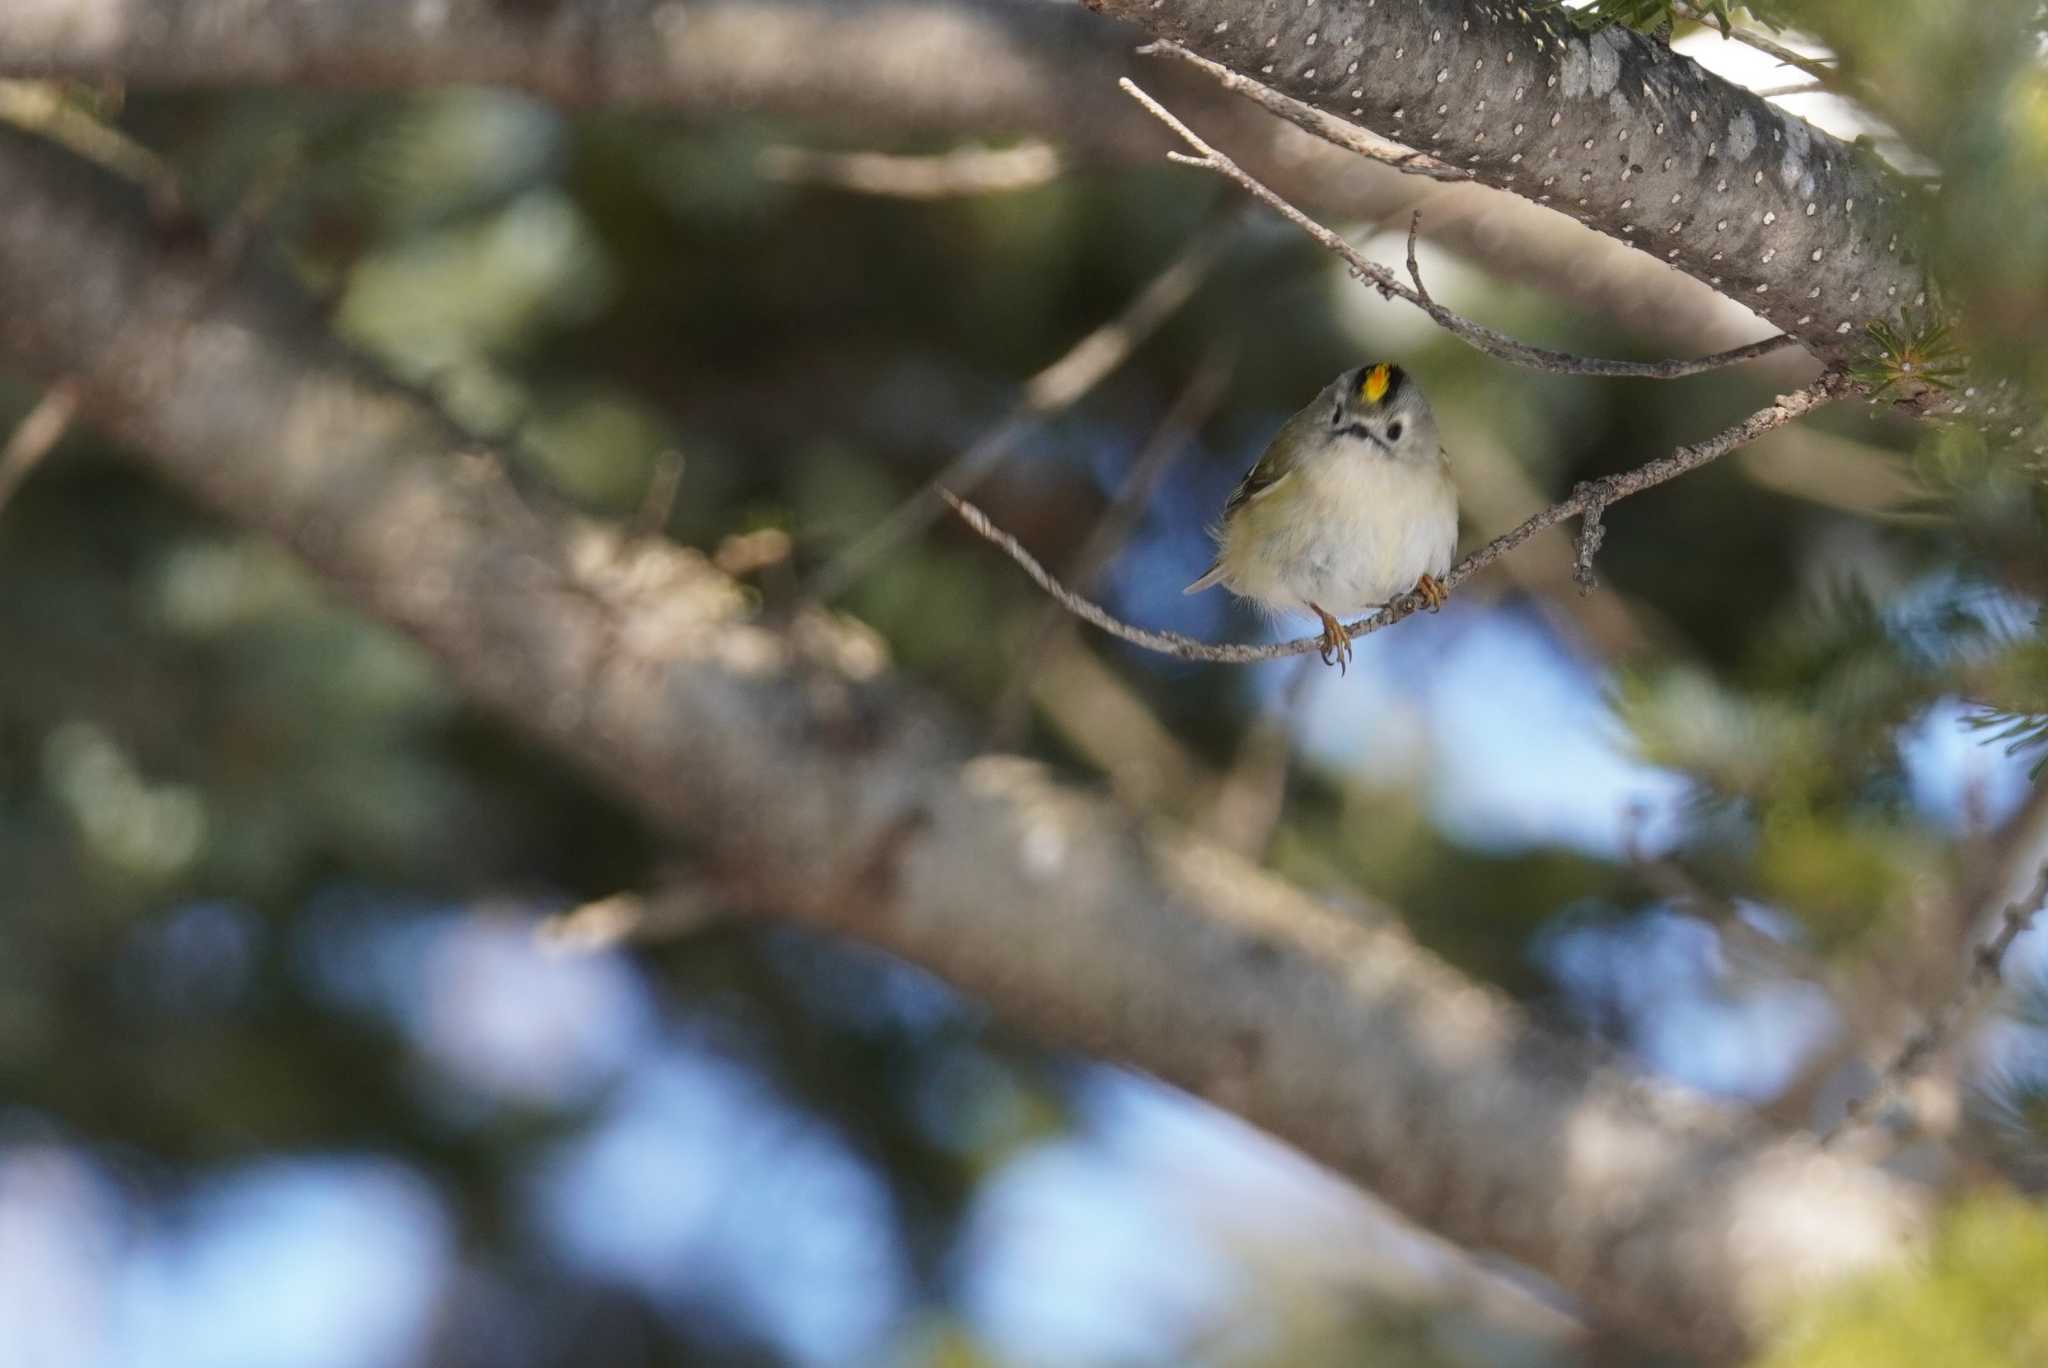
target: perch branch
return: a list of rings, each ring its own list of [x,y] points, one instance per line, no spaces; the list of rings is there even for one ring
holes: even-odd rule
[[[1574,515],[1599,514],[1622,499],[1690,472],[1856,390],[1851,380],[1832,372],[1813,384],[1782,397],[1721,432],[1626,472],[1579,484],[1568,497],[1537,513],[1460,560],[1439,580],[1445,589],[1452,589],[1540,532]],[[1189,661],[1248,664],[1303,654],[1320,648],[1320,635],[1267,644],[1210,643],[1179,633],[1141,628],[1123,621],[1062,584],[1012,536],[994,524],[981,509],[942,488],[941,495],[971,529],[1003,550],[1046,592],[1077,617],[1118,638],[1154,652]],[[1404,594],[1346,628],[1351,638],[1367,635],[1410,616],[1425,605],[1420,595]]]

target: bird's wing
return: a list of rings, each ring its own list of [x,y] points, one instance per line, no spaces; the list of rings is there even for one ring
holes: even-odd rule
[[[1299,428],[1319,422],[1321,416],[1317,406],[1313,405],[1293,416],[1275,435],[1258,461],[1246,474],[1226,501],[1223,516],[1226,521],[1241,508],[1272,492],[1286,480],[1298,463],[1302,444]]]
[[[1225,525],[1241,510],[1276,491],[1289,479],[1300,462],[1300,452],[1303,448],[1301,428],[1321,421],[1321,400],[1295,415],[1276,434],[1260,458],[1241,480],[1227,499],[1223,510],[1222,521]],[[1221,581],[1224,571],[1220,555],[1202,576],[1183,590],[1189,594],[1197,593]]]
[[[1289,477],[1288,472],[1277,469],[1277,463],[1261,460],[1242,479],[1226,501],[1223,516],[1226,521],[1241,508],[1274,491]]]

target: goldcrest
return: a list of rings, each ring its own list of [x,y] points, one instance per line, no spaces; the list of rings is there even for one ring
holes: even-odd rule
[[[1416,383],[1398,366],[1380,362],[1342,373],[1311,403],[1284,424],[1227,501],[1214,534],[1219,549],[1213,565],[1183,591],[1192,594],[1218,584],[1272,612],[1312,612],[1323,624],[1322,654],[1325,663],[1348,663],[1352,647],[1342,621],[1412,590],[1434,611],[1447,594],[1439,581],[1451,564],[1458,532],[1457,494],[1431,409]]]

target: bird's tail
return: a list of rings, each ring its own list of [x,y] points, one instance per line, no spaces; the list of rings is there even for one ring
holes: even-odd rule
[[[1219,582],[1224,574],[1220,559],[1214,563],[1197,579],[1184,588],[1183,593],[1190,595],[1206,590]]]

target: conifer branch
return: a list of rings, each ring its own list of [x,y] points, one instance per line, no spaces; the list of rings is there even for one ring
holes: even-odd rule
[[[1613,504],[1701,467],[1821,407],[1856,393],[1853,383],[1832,372],[1814,384],[1788,394],[1711,437],[1622,473],[1579,484],[1569,495],[1460,559],[1439,582],[1451,590],[1540,532],[1571,517],[1591,514],[1595,521]],[[995,524],[983,510],[946,489],[940,495],[971,529],[1010,556],[1037,585],[1073,615],[1126,642],[1180,660],[1246,665],[1304,654],[1321,648],[1320,635],[1261,645],[1207,642],[1180,633],[1143,628],[1126,622],[1062,583],[1010,534]],[[1374,613],[1345,627],[1352,639],[1392,626],[1426,606],[1420,594],[1401,595]]]

